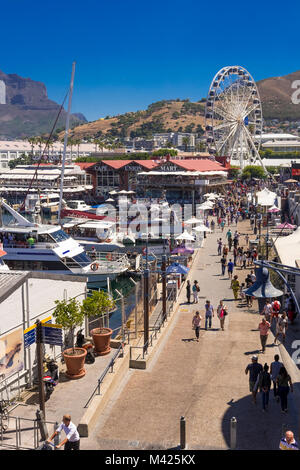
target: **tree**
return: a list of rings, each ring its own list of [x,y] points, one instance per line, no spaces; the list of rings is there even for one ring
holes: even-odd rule
[[[53,317],[55,318],[55,321],[63,327],[67,336],[69,337],[71,345],[74,352],[74,338],[75,328],[81,326],[83,322],[85,313],[83,311],[79,302],[75,298],[70,300],[55,300],[56,307],[53,313]]]
[[[183,137],[182,142],[184,146],[185,151],[187,151],[187,149],[190,143],[190,141],[189,137]]]
[[[251,165],[247,165],[243,170],[242,175],[242,180],[255,178],[261,179],[265,179],[267,176],[263,167],[259,166]]]
[[[115,307],[115,302],[110,297],[108,293],[102,290],[98,291],[93,291],[92,294],[85,299],[82,304],[81,311],[83,315],[89,317],[87,318],[94,317],[100,317],[99,327],[100,329],[104,327],[104,316]]]

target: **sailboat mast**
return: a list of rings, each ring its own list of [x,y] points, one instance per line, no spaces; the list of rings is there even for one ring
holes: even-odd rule
[[[61,179],[60,186],[60,197],[59,201],[58,218],[58,223],[60,223],[61,215],[62,202],[63,192],[64,177],[65,161],[67,145],[68,141],[69,129],[70,116],[72,100],[73,90],[74,81],[75,69],[76,62],[73,62],[72,66],[72,70],[69,95],[68,108],[66,120],[66,124],[64,140],[63,158],[62,161]]]

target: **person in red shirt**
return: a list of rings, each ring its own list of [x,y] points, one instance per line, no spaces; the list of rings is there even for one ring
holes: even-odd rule
[[[260,338],[262,349],[262,353],[265,353],[265,349],[268,336],[271,324],[263,317],[261,322],[259,323],[258,328],[260,332]]]

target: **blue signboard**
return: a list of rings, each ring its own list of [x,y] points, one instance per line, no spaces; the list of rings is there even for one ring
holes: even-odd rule
[[[36,339],[36,328],[31,328],[33,329],[27,329],[30,331],[26,331],[25,329],[24,338],[24,347],[27,348],[31,345],[35,343]]]
[[[42,331],[43,343],[48,344],[62,346],[63,344],[63,340],[62,327],[59,325],[49,324],[46,326],[42,326]]]

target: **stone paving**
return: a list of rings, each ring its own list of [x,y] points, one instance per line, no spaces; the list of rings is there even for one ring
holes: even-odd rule
[[[230,419],[234,416],[237,420],[237,449],[277,449],[283,427],[289,427],[297,434],[298,419],[297,394],[289,394],[289,414],[282,414],[278,403],[274,399],[271,391],[269,410],[266,414],[262,412],[261,397],[257,395],[257,406],[252,403],[245,369],[254,353],[259,355],[259,363],[271,363],[279,348],[272,344],[274,337],[270,334],[265,354],[259,354],[260,345],[258,327],[260,317],[257,312],[257,302],[249,311],[239,300],[234,301],[229,279],[221,274],[220,258],[217,254],[217,238],[221,237],[225,240],[226,228],[223,233],[218,230],[206,238],[203,248],[199,249],[188,277],[191,281],[198,279],[201,288],[199,305],[186,305],[185,288],[180,294],[176,317],[161,345],[146,370],[130,370],[120,385],[118,393],[112,397],[92,436],[82,442],[82,449],[107,449],[170,448],[179,444],[179,419],[185,415],[188,449],[229,449]],[[204,331],[204,319],[201,326],[200,343],[195,341],[191,325],[193,313],[198,309],[204,318],[204,302],[208,298],[216,309],[219,299],[224,299],[229,311],[225,324],[225,331],[220,330],[216,314],[211,329]],[[237,228],[242,234],[250,230],[248,222],[241,222]],[[236,273],[242,283],[248,271],[237,268]]]

